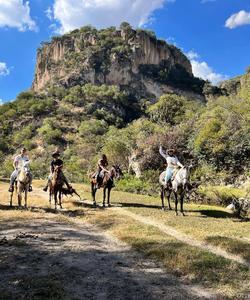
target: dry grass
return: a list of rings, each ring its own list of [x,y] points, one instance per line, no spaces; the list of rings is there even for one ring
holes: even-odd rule
[[[248,272],[247,267],[185,244],[163,233],[154,227],[143,224],[128,217],[117,213],[113,210],[94,209],[78,203],[76,198],[65,198],[63,204],[64,210],[55,214],[54,210],[50,208],[48,201],[39,193],[31,193],[28,203],[29,210],[8,209],[8,199],[7,184],[0,183],[1,204],[0,209],[0,220],[13,220],[48,218],[54,218],[59,221],[72,222],[76,220],[93,224],[130,245],[147,256],[155,259],[165,266],[168,271],[191,282],[200,283],[207,287],[212,287],[218,290],[224,295],[231,297],[246,293],[247,287]],[[126,209],[142,216],[146,216],[173,227],[195,238],[218,246],[249,260],[249,244],[248,235],[250,231],[249,222],[240,222],[222,208],[214,206],[186,204],[184,208],[187,212],[188,217],[176,217],[173,212],[164,212],[160,210],[160,199],[156,198],[114,191],[112,195],[112,203],[121,205]],[[78,184],[74,185],[83,200],[90,200],[89,187]],[[44,183],[37,181],[33,184],[40,189]],[[102,193],[98,192],[97,200],[101,200]]]

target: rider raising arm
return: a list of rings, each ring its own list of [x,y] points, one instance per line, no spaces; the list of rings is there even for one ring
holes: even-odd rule
[[[160,146],[159,151],[159,152],[162,157],[166,159],[167,164],[165,180],[165,184],[167,184],[171,185],[171,180],[175,169],[179,167],[183,168],[184,167],[179,161],[177,157],[176,155],[175,157],[175,149],[169,149],[165,154],[163,151],[162,146]]]

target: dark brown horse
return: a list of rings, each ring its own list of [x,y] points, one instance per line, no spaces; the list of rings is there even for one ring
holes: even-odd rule
[[[62,207],[62,191],[64,183],[64,176],[62,170],[60,166],[56,166],[54,171],[52,175],[52,179],[49,182],[49,201],[51,205],[52,196],[54,196],[55,209],[57,209],[58,200],[59,198],[59,205],[61,209]]]
[[[110,198],[111,190],[114,186],[114,179],[119,180],[120,178],[123,174],[121,169],[119,165],[114,165],[110,170],[110,171],[105,173],[104,176],[102,183],[102,184],[99,186],[103,188],[103,207],[105,207],[106,203],[106,195],[107,197],[107,204],[109,208],[110,206]],[[95,197],[97,189],[96,184],[97,184],[96,179],[91,176],[92,177],[91,184],[91,189],[93,202],[93,206],[96,207],[96,201]]]

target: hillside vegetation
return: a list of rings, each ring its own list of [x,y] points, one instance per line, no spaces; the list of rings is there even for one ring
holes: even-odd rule
[[[194,180],[198,180],[210,184],[236,184],[247,179],[249,175],[250,133],[250,72],[239,78],[240,82],[235,89],[230,82],[223,86],[223,94],[221,89],[213,87],[208,83],[204,85],[203,92],[207,92],[206,102],[183,95],[171,93],[165,93],[156,100],[149,97],[138,99],[138,95],[134,96],[120,85],[96,84],[88,83],[65,87],[55,84],[37,92],[30,90],[19,94],[15,101],[0,106],[0,160],[1,164],[0,175],[5,177],[9,176],[12,170],[12,158],[22,146],[27,147],[32,161],[32,169],[35,177],[43,179],[47,175],[52,152],[58,147],[63,153],[66,173],[70,180],[79,182],[86,179],[88,172],[94,168],[98,157],[103,152],[107,154],[110,163],[120,163],[124,170],[129,172],[118,186],[129,191],[155,193],[158,186],[157,182],[160,171],[164,169],[164,162],[158,153],[158,148],[161,143],[165,149],[172,147],[176,148],[181,161],[187,164],[192,160],[197,165],[192,175]],[[142,174],[141,178],[134,178],[133,173]]]

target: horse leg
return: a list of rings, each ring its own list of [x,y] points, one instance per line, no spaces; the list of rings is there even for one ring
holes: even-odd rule
[[[51,205],[52,191],[50,187],[49,190],[49,204]]]
[[[54,190],[54,198],[55,206],[55,210],[57,210],[57,195],[58,191],[56,190]]]
[[[30,187],[25,187],[24,195],[25,199],[25,208],[27,208],[27,198],[28,188]]]
[[[20,183],[18,186],[18,192],[17,190],[18,196],[18,206],[21,207],[22,197],[22,189]]]
[[[172,210],[172,208],[170,204],[170,202],[171,190],[168,190],[168,192],[167,196],[168,202],[169,210]]]
[[[178,214],[177,208],[178,204],[178,196],[177,192],[174,192],[175,200],[175,207],[176,217]]]
[[[161,196],[162,206],[162,210],[165,210],[164,204],[165,192],[164,186],[162,186],[161,189]]]
[[[13,192],[11,192],[10,195],[10,207],[14,206],[13,205]]]
[[[107,187],[104,187],[103,190],[103,207],[105,208],[106,192]]]
[[[96,202],[95,197],[97,188],[96,190],[95,185],[92,181],[91,183],[91,190],[93,202],[93,206],[96,207]]]
[[[180,209],[183,216],[185,216],[183,208],[184,196],[184,191],[183,191],[180,198]]]
[[[108,190],[107,199],[108,207],[111,207],[110,201],[111,187],[109,187]]]
[[[59,203],[61,210],[62,208],[62,193],[60,189],[59,191]]]

